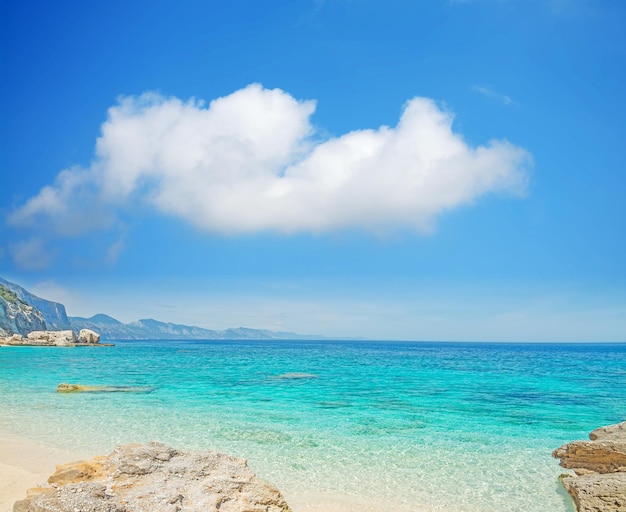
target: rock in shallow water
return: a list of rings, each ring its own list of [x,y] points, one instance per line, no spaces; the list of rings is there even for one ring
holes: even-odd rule
[[[285,373],[271,378],[275,379],[286,380],[304,380],[317,379],[319,375],[297,372],[288,372],[290,373]]]
[[[578,512],[626,512],[626,421],[618,424],[600,428],[589,433],[590,441],[574,441],[559,448],[553,452],[553,456],[560,459],[560,465],[565,468],[571,469],[577,474],[563,476],[562,483],[575,502]]]
[[[151,386],[94,386],[77,384],[61,383],[57,387],[56,391],[59,393],[148,393],[153,392],[155,388]]]
[[[210,451],[179,451],[160,443],[151,442],[147,445],[127,445],[118,447],[108,456],[59,466],[49,480],[51,487],[31,489],[27,498],[15,503],[13,512],[172,512],[291,512],[282,494],[276,489],[260,481],[248,467],[246,461],[222,453]]]

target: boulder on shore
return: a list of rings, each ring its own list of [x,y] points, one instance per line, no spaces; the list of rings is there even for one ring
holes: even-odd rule
[[[249,468],[245,460],[214,451],[179,451],[160,443],[152,442],[147,445],[127,445],[117,447],[110,455],[59,466],[56,471],[48,480],[52,487],[30,489],[26,498],[14,504],[13,512],[74,512],[78,510],[94,512],[179,512],[205,512],[209,511],[230,512],[291,512],[282,494],[275,488],[260,481]]]
[[[89,329],[81,329],[78,336],[78,342],[81,343],[92,344],[96,344],[100,342],[100,335],[94,331]]]
[[[77,339],[75,333],[71,330],[63,330],[61,331],[32,331],[27,336],[28,343],[35,344],[61,346],[69,346],[76,343]]]
[[[626,421],[618,424],[600,428],[593,431],[589,434],[590,441],[583,440],[571,442],[555,450],[553,456],[560,459],[560,465],[565,468],[574,470],[575,475],[564,475],[561,479],[564,487],[572,497],[579,512],[626,512]]]
[[[25,336],[18,334],[14,334],[10,336],[0,337],[0,345],[25,346],[59,346],[63,347],[86,346],[113,346],[110,344],[100,344],[100,334],[88,329],[82,329],[77,337],[75,332],[71,330],[53,331],[44,330],[32,331]]]

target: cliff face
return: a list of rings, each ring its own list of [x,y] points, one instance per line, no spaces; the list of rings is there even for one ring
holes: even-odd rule
[[[25,335],[32,331],[46,330],[46,322],[41,312],[33,306],[28,304],[23,300],[14,292],[0,283],[0,336],[9,336],[12,334],[20,334]]]
[[[44,328],[30,329],[33,330],[45,330],[46,326],[50,330],[64,330],[71,329],[71,325],[66,313],[65,306],[61,304],[43,299],[29,292],[20,286],[0,278],[0,286],[12,291],[20,300],[40,311],[45,322]],[[23,333],[20,330],[15,332]]]

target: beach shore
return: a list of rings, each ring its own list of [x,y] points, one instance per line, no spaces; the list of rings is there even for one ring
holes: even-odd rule
[[[42,485],[46,485],[48,477],[53,474],[57,465],[73,461],[91,458],[102,453],[88,453],[71,451],[29,439],[10,432],[0,430],[0,512],[11,512],[15,501],[25,498],[28,489]],[[313,494],[303,494],[290,497],[287,493],[286,498],[294,512],[382,512],[385,507],[364,503],[356,503],[353,498],[338,496],[321,496]]]

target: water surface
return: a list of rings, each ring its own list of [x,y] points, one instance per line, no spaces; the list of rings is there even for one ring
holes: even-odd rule
[[[179,448],[219,449],[246,458],[259,475],[278,486],[288,496],[315,495],[341,498],[403,512],[418,511],[501,512],[567,512],[572,509],[556,478],[562,471],[550,452],[565,442],[586,436],[592,428],[626,420],[626,345],[503,344],[271,341],[119,341],[115,347],[77,348],[0,347],[0,428],[70,449],[106,453],[119,443],[159,440]],[[60,382],[97,386],[131,386],[142,392],[55,393]]]

